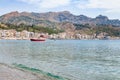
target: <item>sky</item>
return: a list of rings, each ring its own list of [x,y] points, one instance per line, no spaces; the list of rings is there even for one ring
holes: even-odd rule
[[[48,12],[53,12],[66,11],[70,11],[72,14],[77,15],[86,15],[86,16],[94,18],[99,15],[104,15],[109,17],[109,19],[120,19],[120,0],[0,0],[0,15],[1,15],[14,11],[25,12],[23,11],[28,12],[35,12],[39,13]]]

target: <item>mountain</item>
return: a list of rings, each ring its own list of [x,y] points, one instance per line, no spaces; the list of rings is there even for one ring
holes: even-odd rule
[[[27,12],[23,12],[19,13],[18,11],[13,11],[15,12],[11,12],[7,14],[0,16],[0,22],[7,23],[16,24],[18,25],[22,23],[29,25],[34,25],[32,24],[36,25],[49,26],[55,26],[59,23],[68,22],[76,24],[88,24],[103,25],[109,25],[120,26],[120,20],[111,20],[107,17],[102,15],[100,15],[95,18],[91,18],[84,15],[75,15],[69,12],[70,11],[54,12],[40,13],[36,13],[32,12],[32,13]]]
[[[12,12],[4,15],[0,17],[0,22],[5,23],[16,24],[17,25],[21,24],[32,25],[39,25],[40,24],[42,26],[54,26],[55,25],[54,22],[51,22],[47,20],[43,20],[38,18],[37,17],[32,15],[32,13],[24,12],[20,13],[16,11],[14,12]]]

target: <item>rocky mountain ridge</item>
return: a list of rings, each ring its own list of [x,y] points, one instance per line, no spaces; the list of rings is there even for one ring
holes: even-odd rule
[[[11,12],[4,15],[0,16],[0,22],[7,23],[16,24],[20,24],[22,23],[30,25],[34,24],[35,25],[51,26],[55,26],[55,23],[70,22],[70,23],[79,24],[88,24],[103,25],[109,25],[120,26],[120,20],[117,19],[111,20],[106,16],[100,15],[95,18],[91,18],[84,15],[75,15],[69,12],[70,11],[55,12],[38,13],[31,12],[33,13],[25,12],[21,12],[21,13],[17,11],[13,11],[15,12]]]

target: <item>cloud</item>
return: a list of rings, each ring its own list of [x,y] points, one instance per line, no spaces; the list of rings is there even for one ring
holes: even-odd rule
[[[31,4],[35,4],[41,1],[42,0],[28,0],[30,1],[26,0],[17,0],[20,1]]]
[[[92,8],[95,9],[93,8],[98,9],[105,9],[107,13],[108,12],[120,12],[119,8],[120,10],[120,0],[88,0],[87,2],[83,4],[79,3],[78,6],[80,8],[84,9],[88,8]]]
[[[87,4],[88,7],[95,8],[99,8],[112,9],[120,8],[120,4],[119,6],[120,0],[89,0],[89,4]]]
[[[80,13],[80,10],[79,12],[77,11],[81,9],[81,13],[82,11],[91,10],[99,10],[99,8],[102,12],[103,13],[120,13],[120,4],[119,6],[120,0],[28,0],[30,1],[26,0],[16,0],[19,1],[32,5],[32,8],[33,6],[36,10],[41,11],[51,11],[58,10],[56,11],[62,10],[66,10],[66,9],[72,12]]]
[[[49,9],[50,8],[54,8],[58,7],[65,6],[69,5],[71,0],[59,0],[61,1],[57,0],[28,0],[30,1],[26,0],[18,0],[29,4],[33,4],[31,5],[36,6],[40,8],[45,8]]]
[[[43,0],[40,4],[41,7],[46,8],[53,8],[57,7],[64,6],[68,5],[70,2],[70,0],[59,0],[61,1],[55,0]]]

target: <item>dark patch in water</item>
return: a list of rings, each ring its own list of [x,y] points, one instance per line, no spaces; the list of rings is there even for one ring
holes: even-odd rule
[[[21,64],[16,64],[16,63],[12,65],[16,65],[14,66],[25,70],[26,70],[38,73],[43,74],[56,79],[59,80],[70,80],[68,79],[64,79],[63,77],[59,76],[49,73],[43,71],[38,69],[27,67],[26,66]]]

